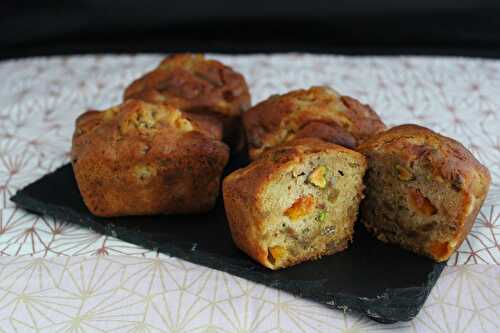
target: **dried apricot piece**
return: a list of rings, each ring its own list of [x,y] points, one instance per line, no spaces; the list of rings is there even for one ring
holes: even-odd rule
[[[406,168],[400,165],[396,165],[395,168],[397,172],[398,178],[403,181],[409,181],[414,179],[415,178],[413,174]]]
[[[408,190],[408,196],[407,194],[409,206],[414,210],[421,214],[428,216],[431,216],[436,214],[438,210],[431,202],[431,201],[422,194],[419,189],[411,187]]]
[[[285,256],[286,252],[286,250],[281,246],[273,246],[268,248],[268,260],[273,264],[278,260],[279,260]]]
[[[301,218],[310,214],[314,208],[314,198],[311,194],[306,196],[303,196],[298,198],[290,207],[285,210],[284,214],[288,217],[293,221]]]
[[[445,242],[433,241],[429,246],[429,248],[431,255],[437,259],[444,258],[448,257],[449,254],[452,250],[451,244],[449,242]]]

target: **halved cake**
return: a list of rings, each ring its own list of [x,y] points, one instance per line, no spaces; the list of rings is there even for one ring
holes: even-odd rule
[[[221,175],[229,157],[229,148],[219,140],[221,135],[220,128],[205,119],[192,118],[172,106],[149,104],[142,101],[130,99],[122,104],[102,112],[92,111],[86,112],[77,119],[71,154],[74,173],[80,192],[87,207],[94,215],[107,217],[113,216],[189,213],[205,212],[213,208],[218,195]]]
[[[430,257],[437,261],[445,261],[461,244],[471,228],[489,189],[490,177],[488,170],[459,142],[417,125],[401,125],[379,134],[364,142],[357,150],[367,156],[369,168],[365,177],[366,197],[361,204],[360,215],[367,228],[380,240],[396,244],[410,250]]]
[[[258,159],[245,168],[237,170],[223,180],[223,194],[226,213],[233,238],[237,246],[258,262],[271,269],[278,269],[340,251],[346,248],[352,239],[354,223],[356,219],[363,189],[362,181],[366,167],[366,161],[363,155],[349,149],[313,138],[303,138],[294,140],[268,150]]]

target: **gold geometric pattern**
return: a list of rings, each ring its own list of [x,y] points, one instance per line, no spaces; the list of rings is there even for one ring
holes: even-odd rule
[[[420,314],[411,322],[383,326],[354,313],[338,311],[220,272],[170,257],[45,216],[38,216],[16,208],[9,198],[19,189],[68,161],[71,137],[75,118],[86,109],[101,109],[119,102],[124,86],[158,63],[161,56],[79,56],[25,59],[0,63],[0,202],[0,332],[302,332],[500,332],[500,267],[500,61],[456,58],[394,57],[346,57],[287,54],[289,55],[215,56],[243,73],[248,81],[255,103],[271,94],[308,86],[326,84],[368,103],[390,124],[413,122],[427,126],[460,140],[490,169],[493,182],[488,198],[468,237],[448,264]]]
[[[119,332],[340,332],[350,333],[398,331],[403,332],[498,332],[500,328],[498,319],[500,302],[500,267],[493,265],[467,265],[446,268],[419,315],[412,322],[387,325],[378,324],[355,313],[334,310],[246,280],[170,257],[143,258],[122,256],[96,256],[92,257],[58,257],[50,258],[0,257],[0,332],[86,332],[90,331]]]

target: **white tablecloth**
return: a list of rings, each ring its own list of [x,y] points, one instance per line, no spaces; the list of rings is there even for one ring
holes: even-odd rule
[[[0,332],[332,332],[500,332],[500,61],[453,58],[397,57],[347,57],[288,54],[290,55],[214,56],[245,74],[255,103],[271,94],[308,86],[328,84],[344,94],[351,95],[371,105],[389,125],[411,122],[425,125],[461,141],[490,169],[493,181],[489,196],[470,234],[459,250],[450,260],[421,312],[413,321],[388,325],[378,324],[355,313],[338,311],[220,272],[167,256],[48,217],[39,217],[17,208],[8,199],[19,189],[68,161],[68,155],[75,117],[86,109],[107,107],[119,102],[124,88],[132,80],[156,65],[162,57],[154,55],[128,56],[78,56],[28,59],[2,62],[0,68]]]

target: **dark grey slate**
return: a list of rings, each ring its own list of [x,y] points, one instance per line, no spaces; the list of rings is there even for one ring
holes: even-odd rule
[[[369,235],[361,224],[357,225],[353,244],[344,252],[275,272],[261,267],[236,248],[231,239],[221,199],[213,211],[204,215],[132,217],[104,219],[92,215],[84,205],[75,181],[71,165],[66,165],[19,191],[10,199],[18,205],[35,213],[49,215],[69,223],[74,223],[123,240],[198,264],[216,269],[306,298],[330,307],[359,311],[377,321],[386,323],[412,320],[419,312],[445,265],[378,241]],[[233,161],[229,169],[233,169],[243,162]]]

